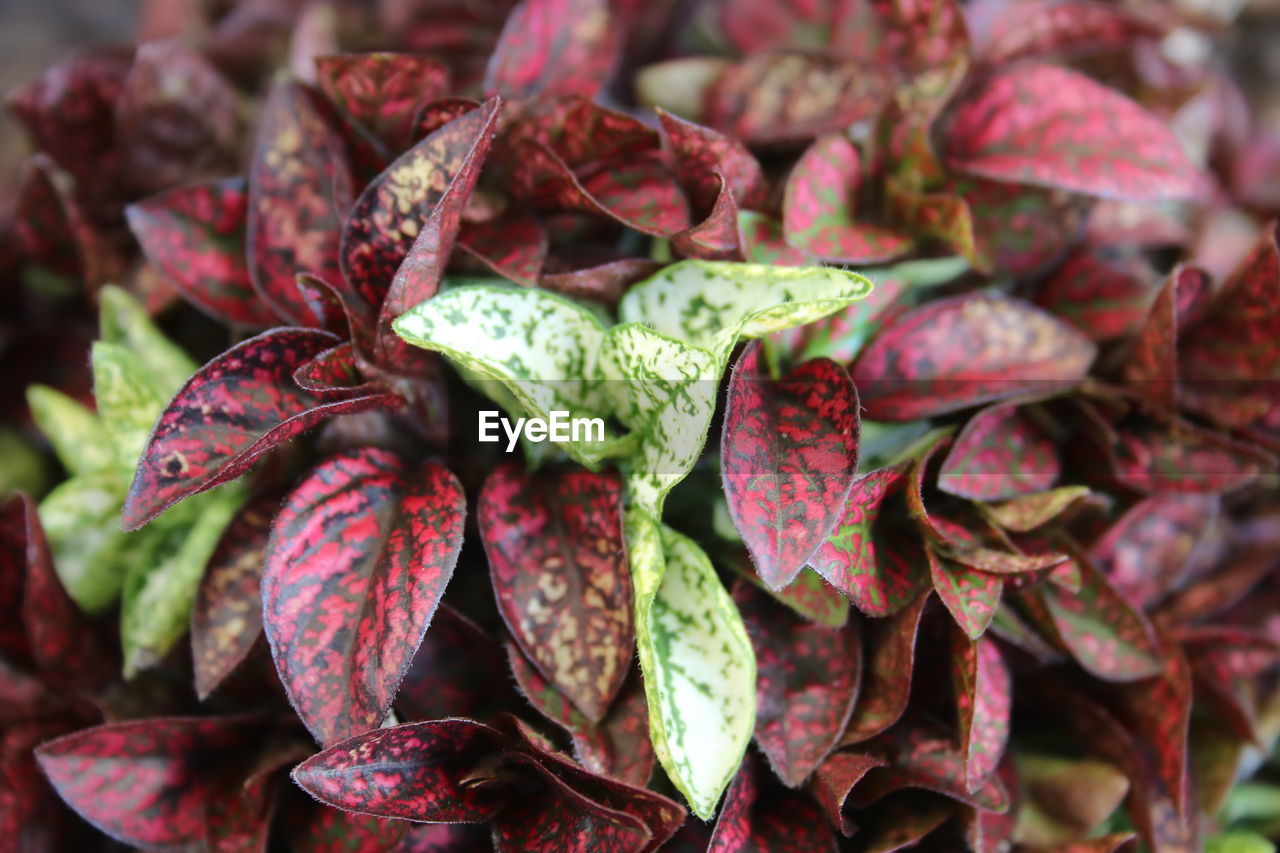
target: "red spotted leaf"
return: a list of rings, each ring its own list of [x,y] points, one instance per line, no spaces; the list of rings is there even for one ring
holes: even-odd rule
[[[333,456],[314,468],[298,483],[275,518],[264,559],[262,587],[264,625],[280,677],[297,712],[317,740],[327,745],[382,723],[451,576],[461,546],[465,498],[455,477],[439,463],[427,463],[415,470],[389,452],[373,447]]]
[[[1056,449],[1047,434],[1026,411],[1012,402],[987,408],[975,415],[956,439],[938,474],[938,488],[951,494],[975,500],[989,501],[1004,500],[1042,491],[1053,486],[1060,473],[1061,465]]]
[[[512,674],[524,697],[547,718],[564,728],[572,739],[575,757],[584,768],[592,773],[617,779],[632,785],[643,786],[650,780],[656,759],[648,733],[648,712],[642,683],[634,669],[600,723],[593,723],[544,677],[517,646],[508,643],[507,654]]]
[[[810,623],[791,612],[748,583],[739,580],[732,593],[756,652],[758,675],[755,737],[777,775],[791,788],[801,785],[836,745],[844,731],[857,698],[861,674],[861,626],[857,620],[836,629]]]
[[[844,806],[851,791],[870,770],[885,765],[883,760],[867,755],[849,752],[837,752],[830,755],[816,770],[810,781],[809,789],[821,807],[828,821],[845,835],[852,836],[858,828],[844,811]]]
[[[977,258],[987,260],[997,269],[1008,273],[1026,275],[1041,271],[1060,258],[1075,241],[1081,231],[1088,204],[1076,196],[1059,191],[971,178],[955,177],[948,182],[948,187],[962,198],[969,213]]]
[[[955,635],[952,644],[952,682],[957,713],[959,742],[965,759],[965,778],[967,789],[974,793],[995,772],[1002,758],[1009,735],[1012,698],[1012,677],[999,648],[991,638],[986,636],[973,640],[966,636]]]
[[[1140,37],[1158,36],[1163,29],[1156,23],[1129,10],[1092,0],[1069,0],[1059,3],[1029,3],[1007,7],[1006,13],[995,20],[981,52],[984,61],[994,66],[1022,59],[1057,55],[1072,58],[1128,48]]]
[[[520,285],[532,287],[537,285],[547,256],[549,243],[547,231],[535,217],[528,213],[518,212],[488,222],[463,225],[458,240],[459,246],[496,273]]]
[[[115,723],[85,729],[46,743],[37,748],[36,757],[44,773],[63,800],[102,832],[128,845],[152,849],[171,849],[202,843],[206,837],[205,807],[222,782],[217,773],[227,752],[250,748],[261,734],[259,725],[245,718],[207,719],[174,717]]]
[[[750,262],[782,266],[803,266],[812,264],[816,261],[808,252],[791,246],[784,241],[781,223],[765,215],[752,211],[740,211],[738,218],[739,241],[744,259]]]
[[[1262,449],[1224,434],[1205,429],[1183,420],[1158,421],[1151,418],[1142,419],[1130,418],[1117,426],[1109,460],[1116,480],[1134,490],[1149,494],[1172,492],[1215,494],[1234,492],[1258,481],[1260,476],[1275,470],[1276,458]]]
[[[1076,557],[1075,561],[1081,570],[1081,589],[1075,593],[1054,585],[1041,586],[1038,594],[1059,638],[1083,668],[1098,678],[1110,681],[1131,681],[1156,675],[1161,671],[1163,655],[1150,625],[1140,611],[1134,609],[1118,594],[1090,561]]]
[[[1089,340],[1058,319],[1024,302],[992,293],[977,292],[936,300],[899,315],[868,344],[850,369],[868,418],[886,420],[909,420],[941,414],[1016,395],[1063,389],[1085,377],[1097,350]]]
[[[773,590],[789,584],[840,519],[841,507],[852,484],[857,465],[859,420],[857,392],[842,367],[827,359],[818,359],[801,364],[781,379],[773,380],[764,371],[761,344],[752,342],[740,357],[730,382],[722,443],[722,477],[729,513],[750,552],[759,576]]]
[[[517,695],[508,687],[506,665],[500,644],[494,637],[446,603],[441,603],[399,687],[395,702],[399,718],[406,722],[455,717],[486,719],[513,706]]]
[[[967,62],[969,47],[968,33],[962,7],[954,0],[871,0],[871,4],[885,30],[887,46],[899,65],[910,74],[921,75],[957,61]]]
[[[825,260],[858,263],[882,262],[904,253],[912,246],[909,237],[882,226],[854,221],[854,203],[861,181],[861,166],[857,150],[846,136],[833,134],[820,137],[807,149],[792,169],[786,183],[783,205],[783,230],[787,242]]]
[[[342,229],[340,246],[341,268],[352,288],[375,311],[382,305],[392,281],[426,224],[429,216],[459,173],[474,162],[473,156],[481,140],[487,141],[500,106],[499,101],[493,100],[442,125],[401,155],[366,187],[356,200]],[[423,243],[423,249],[438,248],[436,240]],[[442,265],[447,255],[446,250],[438,261]]]
[[[592,721],[600,721],[628,675],[633,643],[631,582],[621,532],[621,484],[615,476],[576,471],[530,475],[509,464],[489,475],[477,503],[478,520],[499,608],[517,643],[538,669]]]
[[[918,192],[909,188],[906,181],[890,177],[886,183],[886,203],[892,220],[905,232],[913,236],[934,238],[949,247],[979,272],[990,272],[994,263],[985,241],[980,238],[971,207],[964,198],[956,194],[941,192]]]
[[[738,206],[727,184],[722,181],[715,203],[706,219],[671,237],[671,246],[675,253],[683,257],[716,260],[742,260],[742,251],[738,229]],[[720,177],[720,172],[715,172],[716,177]]]
[[[1179,266],[1172,271],[1158,294],[1125,362],[1122,375],[1139,393],[1169,411],[1175,410],[1178,402],[1178,332],[1183,322],[1183,315],[1193,310],[1196,302],[1212,290],[1212,278],[1198,267]]]
[[[486,827],[466,824],[418,824],[410,826],[404,838],[396,849],[397,853],[487,853],[492,847],[491,834]]]
[[[1133,254],[1101,253],[1095,250],[1078,250],[1069,256],[1039,289],[1035,303],[1066,320],[1095,341],[1105,341],[1126,336],[1137,331],[1147,315],[1154,295],[1152,271],[1148,262]]]
[[[685,120],[659,109],[658,116],[675,158],[677,176],[688,195],[697,214],[706,214],[718,203],[723,187],[727,187],[740,208],[762,210],[767,200],[767,185],[759,163],[741,142],[709,128]]]
[[[249,652],[260,635],[262,623],[262,600],[260,592],[263,558],[273,515],[279,506],[281,494],[268,493],[245,504],[228,525],[209,560],[197,591],[191,619],[191,637],[193,665],[197,695],[203,701],[236,668]]]
[[[247,227],[247,249],[252,283],[265,302],[279,315],[302,325],[318,325],[319,321],[299,293],[295,278],[300,271],[315,274],[336,288],[343,285],[337,242],[343,216],[351,202],[352,186],[342,142],[311,92],[297,83],[283,82],[274,85],[264,107],[250,173]]]
[[[933,588],[959,627],[968,637],[976,639],[982,636],[991,622],[1000,603],[1004,582],[999,575],[988,573],[951,560],[937,553],[935,548],[931,545],[926,547],[929,558]]]
[[[791,584],[779,590],[769,592],[773,597],[807,620],[831,628],[842,628],[850,619],[849,599],[810,568],[805,568]],[[763,589],[767,589],[749,567],[749,557],[739,574]]]
[[[719,26],[725,36],[741,54],[747,54],[782,48],[840,49],[855,55],[864,53],[859,48],[868,38],[865,32],[868,23],[862,3],[850,0],[816,4],[801,0],[726,0],[717,5]]]
[[[1187,199],[1202,195],[1206,182],[1184,152],[1181,144],[1165,124],[1123,95],[1078,72],[1050,65],[1021,66],[993,72],[955,108],[945,134],[945,159],[949,167],[961,172],[1000,181],[1051,187],[1108,198],[1154,201]]]
[[[1181,649],[1174,642],[1164,642],[1163,646],[1164,662],[1162,671],[1155,677],[1117,686],[1119,715],[1128,723],[1136,741],[1147,745],[1162,783],[1171,796],[1175,808],[1183,814],[1188,807],[1190,794],[1189,757],[1189,730],[1193,699],[1192,671]]]
[[[875,63],[855,61],[832,56],[798,53],[756,54],[726,68],[711,85],[705,96],[706,123],[729,136],[754,144],[788,143],[807,140],[824,133],[837,132],[848,125],[873,115],[889,97],[890,83],[886,72]]]
[[[519,122],[505,125],[500,146],[513,145],[521,141],[535,141],[554,153],[572,170],[604,161],[622,159],[658,149],[659,134],[633,115],[604,107],[588,98],[571,95],[538,99],[520,104]],[[518,171],[519,163],[508,165]]]
[[[124,529],[136,530],[177,501],[239,476],[267,451],[334,415],[400,405],[398,396],[377,391],[327,402],[301,389],[292,381],[294,371],[338,341],[324,331],[287,328],[269,331],[241,343],[204,365],[177,393],[161,415],[144,450],[122,512]]]
[[[376,729],[338,743],[299,764],[291,774],[294,781],[315,799],[342,810],[367,815],[436,823],[477,822],[488,820],[500,810],[507,797],[507,788],[492,777],[492,760],[507,747],[507,737],[489,727],[467,719],[446,719]]]
[[[892,501],[889,512],[880,513],[886,496],[901,491],[903,468],[897,466],[874,471],[855,480],[844,505],[843,514],[831,534],[809,558],[809,564],[866,615],[876,617],[888,616],[906,606],[928,585],[925,557],[917,532],[908,524],[904,524],[898,512],[899,503]]]
[[[1185,578],[1194,551],[1217,517],[1219,501],[1216,497],[1203,495],[1160,494],[1144,499],[1127,510],[1091,549],[1091,558],[1116,590],[1136,607],[1147,607],[1179,587]]]
[[[611,76],[618,53],[620,33],[611,20],[610,4],[602,0],[521,0],[508,19],[488,64],[484,84],[485,92],[511,98],[559,95],[579,95],[590,98],[596,95]]]
[[[410,53],[365,53],[318,57],[315,64],[318,84],[331,101],[347,116],[385,145],[387,150],[397,152],[412,144],[416,119],[426,104],[447,95],[449,87],[449,70],[437,59]]]
[[[126,211],[131,229],[147,257],[187,299],[211,316],[229,324],[256,328],[269,326],[277,321],[276,315],[254,290],[246,263],[245,236],[247,201],[243,179],[229,179],[185,186],[131,205]]]
[[[748,753],[730,786],[706,853],[748,853],[767,850],[782,853],[833,853],[838,849],[836,838],[815,802],[801,792],[777,790],[777,783],[771,781],[755,759]]]
[[[906,708],[910,694],[916,650],[916,641],[922,614],[930,596],[925,591],[908,607],[885,619],[868,622],[865,661],[861,690],[850,721],[840,741],[841,746],[859,743],[873,737],[887,729],[899,720]]]

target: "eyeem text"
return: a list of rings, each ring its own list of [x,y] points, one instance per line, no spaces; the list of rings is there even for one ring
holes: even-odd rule
[[[522,434],[529,441],[538,443],[548,440],[558,442],[577,441],[591,441],[602,442],[604,438],[604,422],[602,418],[571,417],[568,411],[551,410],[549,419],[537,417],[516,419],[514,424],[497,410],[481,410],[478,414],[478,441],[483,442],[498,442],[502,439],[498,431],[500,427],[507,439],[507,453],[513,452]]]

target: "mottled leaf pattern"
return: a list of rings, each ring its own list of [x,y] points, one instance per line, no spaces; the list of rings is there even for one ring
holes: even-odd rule
[[[282,681],[296,710],[318,741],[328,745],[381,724],[451,576],[461,546],[465,499],[457,479],[438,463],[427,463],[415,471],[389,452],[368,448],[331,457],[313,469],[294,489],[274,521],[264,560],[262,584],[264,628]]]
[[[928,554],[933,588],[961,630],[971,638],[976,639],[984,633],[991,622],[999,605],[1004,583],[998,575],[987,573],[953,561],[937,553],[934,546],[930,545],[925,547]]]
[[[907,706],[913,675],[917,636],[923,612],[930,596],[928,591],[922,593],[910,605],[887,619],[870,623],[865,645],[866,660],[860,697],[848,726],[840,741],[841,746],[862,742],[884,731],[898,721]]]
[[[1013,404],[1003,404],[988,408],[974,416],[957,437],[938,474],[938,488],[945,492],[974,500],[992,501],[1008,499],[1044,490],[1054,485],[1060,473],[1061,465],[1056,449],[1042,428],[1022,409]]]
[[[817,853],[833,853],[837,848],[834,833],[824,821],[817,805],[808,797],[798,792],[774,790],[776,782],[772,783],[754,758],[747,755],[726,795],[724,806],[716,822],[711,839],[706,849],[708,853],[744,853],[755,850],[792,851],[813,851]]]
[[[521,98],[537,95],[571,95],[594,96],[607,81],[616,58],[618,31],[611,20],[610,5],[602,0],[522,0],[511,13],[490,59],[484,84],[486,91],[506,97]]]
[[[952,645],[952,680],[958,720],[958,734],[965,760],[965,783],[969,791],[974,792],[994,773],[1001,760],[1009,734],[1012,699],[1012,677],[999,648],[988,635],[975,640],[956,635]]]

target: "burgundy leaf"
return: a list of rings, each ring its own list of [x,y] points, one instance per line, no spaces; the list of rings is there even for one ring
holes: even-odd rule
[[[647,259],[635,258],[623,258],[588,267],[558,271],[544,271],[538,283],[543,288],[573,297],[611,304],[615,304],[630,285],[649,277],[660,269],[661,265]]]
[[[319,86],[340,110],[384,143],[389,151],[400,151],[412,144],[415,121],[425,104],[447,95],[449,86],[449,72],[447,67],[436,59],[409,53],[366,53],[319,57],[315,63]]]
[[[522,0],[511,13],[490,59],[484,83],[485,92],[512,98],[523,98],[538,95],[579,95],[589,98],[595,96],[608,80],[617,57],[620,33],[611,22],[609,4],[603,0]]]
[[[793,167],[787,180],[783,205],[783,229],[787,242],[822,259],[850,263],[870,263],[886,261],[906,252],[912,244],[908,237],[885,227],[854,221],[854,203],[861,181],[861,165],[857,150],[846,136],[833,134],[820,137],[807,149]]]
[[[1179,141],[1161,121],[1124,96],[1078,72],[1045,64],[1003,69],[991,74],[955,109],[946,132],[945,158],[949,166],[961,172],[1000,181],[1053,187],[1108,198],[1154,201],[1194,198],[1204,193],[1205,180],[1186,156]]]
[[[548,251],[548,235],[546,230],[533,215],[523,212],[516,212],[485,223],[464,224],[458,238],[460,247],[500,275],[518,284],[529,287],[537,286]]]
[[[730,382],[722,443],[722,476],[729,512],[753,558],[758,574],[772,590],[788,585],[839,520],[842,502],[849,493],[858,462],[858,394],[842,367],[827,359],[816,359],[800,365],[779,381],[765,375],[759,342],[751,342],[740,357]]]
[[[715,203],[705,220],[671,237],[671,247],[679,256],[715,260],[741,260],[742,254],[738,229],[738,206],[727,184],[722,181]],[[715,176],[719,179],[720,173],[716,172]]]
[[[965,783],[968,791],[975,792],[994,773],[1002,758],[1009,735],[1012,698],[1012,679],[999,648],[988,635],[974,640],[957,634],[952,639],[952,680],[958,720],[958,733],[965,764]]]
[[[1137,741],[1148,746],[1161,782],[1170,795],[1177,810],[1185,814],[1188,807],[1190,791],[1188,740],[1193,697],[1191,668],[1181,650],[1172,641],[1163,644],[1164,663],[1162,671],[1155,677],[1117,686],[1120,716],[1126,720]]]
[[[37,762],[60,796],[84,818],[108,835],[124,843],[151,849],[175,848],[201,843],[206,837],[205,805],[212,797],[220,781],[215,769],[221,766],[227,752],[251,747],[261,727],[247,718],[203,719],[174,717],[115,723],[89,728],[43,744],[36,751]]]
[[[187,299],[211,316],[229,324],[257,328],[274,325],[277,316],[254,290],[246,263],[245,236],[247,201],[243,179],[227,180],[189,185],[150,198],[126,208],[130,227],[147,257]]]
[[[1160,36],[1162,28],[1153,21],[1143,18],[1129,10],[1090,0],[1069,0],[1061,3],[1034,3],[1010,7],[1007,14],[996,19],[994,30],[981,52],[983,60],[993,66],[1052,54],[1075,57],[1129,48],[1138,37]]]
[[[657,113],[675,158],[678,178],[688,194],[696,212],[700,214],[710,211],[718,202],[723,187],[727,187],[736,203],[744,209],[763,210],[767,200],[767,185],[759,163],[740,141],[711,129],[685,120],[659,109]]]
[[[478,822],[490,819],[501,809],[507,794],[506,786],[491,778],[493,758],[506,747],[506,738],[494,729],[467,719],[447,719],[376,729],[344,741],[321,752],[298,765],[290,775],[310,795],[331,806],[360,814],[439,823]]]
[[[969,41],[965,19],[960,4],[954,0],[871,0],[870,4],[878,16],[885,31],[888,47],[898,64],[913,75],[924,75],[940,66],[946,66],[957,61],[968,62]]]
[[[840,747],[862,742],[882,732],[899,720],[906,708],[910,694],[916,649],[916,641],[922,614],[930,596],[926,590],[908,607],[885,619],[868,622],[867,654],[860,693],[848,726],[840,741]]]
[[[446,468],[430,461],[415,471],[387,450],[365,448],[331,457],[310,471],[294,489],[275,518],[264,560],[262,587],[264,628],[282,681],[297,712],[318,741],[328,745],[382,723],[451,576],[461,545],[466,504],[461,486]]]
[[[21,614],[28,570],[27,547],[27,498],[15,497],[0,506],[0,614]],[[6,618],[0,622],[0,658],[24,667],[30,662],[31,652],[22,619]]]
[[[1138,607],[1149,606],[1180,586],[1195,548],[1211,527],[1218,513],[1218,499],[1212,496],[1198,495],[1160,494],[1140,501],[1125,512],[1092,548],[1091,557],[1119,594]]]
[[[477,515],[499,609],[520,647],[538,669],[592,721],[601,720],[628,673],[634,641],[631,586],[621,528],[621,484],[615,476],[579,471],[527,475],[517,466],[505,464],[488,477],[478,500]]]
[[[1180,305],[1197,300],[1200,294],[1211,292],[1212,280],[1207,273],[1196,267],[1179,266],[1172,271],[1157,296],[1122,369],[1123,377],[1144,396],[1169,411],[1176,410],[1178,398],[1177,388],[1178,332],[1180,325]]]
[[[451,246],[441,247],[437,238],[418,243],[429,216],[461,171],[478,166],[473,159],[479,145],[487,143],[501,103],[494,99],[482,106],[448,121],[401,155],[365,188],[353,205],[341,233],[341,268],[354,291],[375,311],[382,305],[394,277],[414,245],[421,245],[420,254],[428,249],[444,250],[437,260],[442,266]]]
[[[487,718],[512,706],[517,697],[508,684],[506,665],[500,644],[488,633],[446,603],[441,603],[396,694],[395,707],[401,720],[408,722],[450,717]]]
[[[1044,490],[1053,486],[1059,475],[1061,466],[1056,449],[1044,431],[1026,411],[1013,403],[1004,403],[987,408],[975,415],[956,439],[938,474],[938,488],[951,494],[975,500],[991,501],[1008,499]]]
[[[298,291],[295,278],[299,272],[311,272],[338,288],[344,283],[339,269],[337,241],[342,218],[351,202],[351,178],[340,138],[310,92],[297,83],[283,82],[274,85],[264,106],[249,181],[247,249],[253,285],[263,299],[279,315],[301,325],[315,326],[319,323]]]
[[[836,745],[845,729],[858,694],[861,672],[860,624],[854,620],[838,630],[810,623],[795,615],[746,582],[739,579],[732,592],[755,650],[758,670],[755,738],[778,776],[790,787],[800,786]]]
[[[835,836],[812,799],[800,792],[777,790],[752,756],[748,753],[730,786],[706,853],[747,853],[767,850],[782,853],[811,853],[835,852],[838,848]]]
[[[885,765],[883,760],[867,755],[845,752],[837,752],[830,755],[816,770],[808,786],[822,808],[829,822],[847,836],[853,835],[857,828],[844,811],[844,806],[851,791],[870,770]]]
[[[748,54],[782,48],[837,48],[858,56],[869,51],[866,16],[861,3],[851,0],[838,0],[832,3],[814,4],[799,0],[727,0],[717,5],[719,26],[740,54]]]
[[[502,146],[518,147],[520,142],[535,142],[553,152],[572,170],[610,160],[626,159],[642,153],[657,150],[660,141],[657,132],[631,114],[610,109],[580,95],[541,98],[520,104],[519,121],[504,127]],[[522,163],[507,164],[518,173]],[[504,161],[514,152],[505,149]]]
[[[1066,324],[1028,304],[992,293],[977,292],[936,300],[898,316],[869,343],[849,370],[857,386],[867,418],[887,420],[909,420],[946,413],[1014,395],[1065,388],[1084,377],[1097,351],[1091,342]]]
[[[268,493],[243,505],[225,530],[209,561],[197,592],[191,618],[192,657],[197,696],[203,700],[236,668],[249,652],[261,633],[262,619],[262,601],[260,591],[263,557],[273,516],[280,503],[281,494]]]
[[[1200,428],[1186,421],[1172,420],[1163,423],[1152,418],[1129,418],[1115,430],[1116,441],[1109,458],[1116,478],[1123,485],[1143,493],[1181,492],[1207,494],[1216,494],[1236,491],[1258,481],[1260,475],[1276,470],[1276,458],[1256,446],[1235,440],[1227,435]]]
[[[1105,341],[1126,336],[1138,330],[1148,312],[1154,295],[1151,284],[1152,272],[1147,261],[1133,254],[1117,255],[1088,250],[1077,250],[1040,286],[1035,303],[1066,320],[1095,341]]]
[[[389,850],[400,850],[397,844],[411,825],[402,821],[390,820],[345,812],[299,796],[297,809],[286,815],[289,832],[290,848],[293,853],[385,853]]]
[[[123,528],[135,531],[177,501],[239,476],[267,451],[331,416],[399,405],[399,398],[388,392],[374,392],[335,401],[323,401],[302,390],[291,380],[295,370],[338,341],[332,334],[316,330],[286,328],[269,331],[241,343],[204,365],[177,393],[161,415],[144,450],[122,512]]]

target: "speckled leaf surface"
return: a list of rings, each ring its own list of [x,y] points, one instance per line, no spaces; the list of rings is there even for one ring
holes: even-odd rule
[[[381,724],[451,576],[461,546],[465,499],[457,479],[439,463],[427,463],[415,471],[388,451],[366,448],[331,457],[312,469],[293,490],[275,519],[264,559],[262,586],[264,627],[280,677],[297,712],[318,741],[328,745]]]
[[[998,399],[1038,391],[1064,389],[1083,378],[1095,356],[1094,344],[1067,324],[1022,301],[991,293],[977,292],[933,301],[895,317],[864,349],[849,371],[859,390],[866,417],[881,420],[910,420],[954,411]]]
[[[803,793],[792,791],[779,791],[755,758],[747,755],[726,794],[724,806],[717,820],[706,853],[743,853],[766,850],[788,853],[808,851],[815,853],[834,853],[837,849],[836,839],[832,830],[824,820],[816,803]]]
[[[294,801],[299,805],[287,812],[282,822],[286,825],[290,850],[294,853],[384,853],[388,850],[404,850],[396,845],[405,837],[408,825],[403,822],[342,811],[302,796]]]
[[[953,561],[937,553],[930,544],[927,548],[933,588],[961,630],[968,636],[975,639],[983,635],[994,616],[1001,599],[1004,583],[998,575],[987,573]]]
[[[247,214],[247,196],[243,179],[228,179],[222,181],[192,184],[151,197],[126,208],[130,228],[146,256],[187,299],[211,316],[230,324],[253,328],[267,327],[277,321],[276,314],[253,288],[246,260],[245,233]]]
[[[449,88],[449,69],[438,60],[417,54],[376,52],[318,57],[315,63],[317,83],[326,96],[349,118],[392,151],[400,151],[412,144],[415,120],[425,105],[446,95]]]
[[[728,189],[739,206],[746,209],[759,210],[765,207],[767,186],[760,164],[741,142],[714,130],[685,120],[659,109],[657,113],[663,130],[670,144],[676,163],[676,174],[689,197],[696,213],[706,213],[716,205],[723,185]],[[723,180],[723,184],[714,177],[717,171]]]
[[[855,222],[855,200],[861,181],[861,162],[857,150],[845,135],[822,136],[808,148],[792,169],[787,179],[783,204],[783,230],[787,242],[826,260],[848,263],[868,263],[883,262],[903,253],[912,246],[909,237],[884,226]]]
[[[732,593],[755,650],[758,670],[755,737],[776,774],[790,787],[800,787],[834,747],[843,733],[857,697],[862,671],[861,627],[856,619],[838,630],[810,623],[790,612],[751,585],[739,579]]]
[[[709,818],[738,765],[754,728],[756,664],[751,644],[733,601],[723,589],[708,558],[694,542],[662,526],[641,511],[629,511],[626,520],[626,539],[635,581],[637,642],[649,708],[650,737],[661,764],[696,813],[704,819]]]
[[[1117,519],[1090,551],[1092,559],[1118,593],[1137,607],[1148,607],[1175,589],[1183,581],[1195,548],[1209,531],[1218,514],[1219,498],[1205,495],[1160,494],[1149,497],[1135,504]]]
[[[332,415],[398,405],[396,396],[377,392],[327,403],[308,394],[292,382],[293,371],[338,341],[325,331],[284,328],[266,332],[236,346],[211,361],[192,376],[165,407],[145,447],[121,517],[126,530],[136,530],[181,499],[239,476],[267,451]]]
[[[1109,460],[1115,478],[1125,486],[1142,493],[1155,494],[1170,492],[1209,494],[1223,494],[1237,491],[1258,481],[1259,475],[1275,470],[1277,462],[1274,456],[1252,444],[1233,439],[1230,435],[1206,429],[1184,420],[1130,419],[1117,426]]]
[[[1162,669],[1156,677],[1136,681],[1117,687],[1119,715],[1128,723],[1136,741],[1146,745],[1152,756],[1161,782],[1170,795],[1177,810],[1184,815],[1190,807],[1191,787],[1189,740],[1189,730],[1193,704],[1192,670],[1182,650],[1173,641],[1163,640],[1161,644],[1164,657]]]
[[[970,792],[977,791],[995,771],[1001,760],[1009,737],[1012,702],[1012,676],[999,648],[991,637],[985,636],[973,640],[966,636],[955,635],[952,642],[952,686],[958,721],[958,734],[965,763],[965,785]]]
[[[986,408],[974,416],[957,437],[938,474],[937,487],[945,492],[974,500],[991,501],[1004,500],[1045,490],[1053,486],[1062,470],[1056,447],[1035,420],[1015,404],[1007,403]]]
[[[785,241],[781,223],[767,215],[753,211],[743,210],[738,213],[739,243],[743,257],[748,262],[778,266],[796,267],[814,263],[816,259],[805,251],[791,246]]]
[[[761,345],[752,341],[740,357],[730,381],[721,451],[721,471],[729,513],[752,556],[758,573],[772,590],[789,584],[839,520],[842,506],[853,482],[858,460],[858,394],[844,369],[831,360],[818,359],[801,364],[780,379],[772,379],[766,372]]]
[[[1148,202],[1197,198],[1204,190],[1203,178],[1187,157],[1177,139],[1164,123],[1123,95],[1078,72],[1045,64],[997,71],[985,79],[954,111],[945,135],[945,160],[952,169],[989,179],[1059,188],[1104,197]]]
[[[259,127],[257,144],[249,174],[247,245],[250,272],[255,289],[280,317],[308,326],[317,322],[297,288],[295,277],[300,271],[316,274],[336,287],[343,284],[338,261],[338,239],[342,217],[351,203],[351,180],[341,139],[311,92],[296,82],[279,82],[271,89]]]
[[[1122,369],[1124,379],[1146,398],[1169,411],[1176,410],[1178,399],[1177,378],[1179,307],[1183,291],[1209,293],[1212,287],[1212,279],[1206,272],[1194,267],[1179,266],[1172,271],[1156,296],[1146,319],[1139,331]]]
[[[484,138],[500,106],[499,101],[491,100],[480,107],[448,121],[398,157],[360,193],[342,227],[340,247],[341,269],[354,291],[373,312],[381,306],[393,279],[434,209],[459,171],[469,164],[478,139]]]
[[[466,719],[445,719],[377,729],[340,742],[299,764],[291,774],[294,781],[313,797],[336,808],[360,814],[432,822],[477,822],[489,820],[501,809],[507,794],[503,786],[487,778],[485,764],[506,746],[503,735],[488,726]]]
[[[535,286],[538,282],[547,258],[549,241],[547,229],[531,214],[521,211],[485,223],[463,224],[457,245],[500,275],[522,286]]]
[[[1105,341],[1126,336],[1137,331],[1147,315],[1154,295],[1150,283],[1151,272],[1145,261],[1127,253],[1114,254],[1079,248],[1068,255],[1064,262],[1040,285],[1035,299],[1036,304],[1065,319],[1095,341]]]
[[[197,591],[191,617],[192,656],[196,690],[199,697],[204,699],[227,677],[246,656],[261,633],[262,615],[260,588],[263,553],[266,546],[272,518],[280,503],[280,494],[270,493],[250,501],[240,508],[225,529],[206,566]]]
[[[622,483],[616,476],[571,470],[528,475],[511,464],[497,469],[487,478],[478,500],[477,517],[499,609],[518,644],[544,675],[592,721],[601,720],[626,677],[634,643],[633,604],[621,526]]]
[[[916,653],[916,643],[921,617],[931,594],[927,591],[920,594],[910,606],[883,620],[869,622],[864,644],[866,661],[859,698],[849,723],[840,741],[841,746],[859,743],[877,735],[897,722],[906,708],[910,693]]]
[[[540,95],[570,95],[595,96],[608,80],[617,57],[619,33],[611,18],[610,5],[604,0],[522,0],[508,18],[488,65],[483,86],[487,92],[513,98],[523,98]]]
[[[1126,9],[1115,7],[1093,0],[1071,0],[1055,5],[1037,4],[1024,10],[1011,10],[1006,18],[996,20],[981,51],[984,61],[994,65],[1053,54],[1075,57],[1122,49],[1132,44],[1136,37],[1160,35],[1163,28],[1153,20]]]
[[[36,752],[37,761],[59,795],[82,816],[109,836],[125,843],[149,849],[179,849],[205,839],[204,803],[210,799],[218,778],[206,771],[222,751],[247,747],[253,742],[256,726],[244,719],[161,718],[110,724],[82,730],[42,745]]]
[[[859,828],[844,812],[844,806],[850,792],[868,772],[877,767],[883,766],[885,762],[872,756],[854,752],[834,752],[817,769],[808,787],[825,814],[826,819],[846,836],[853,836]]]

